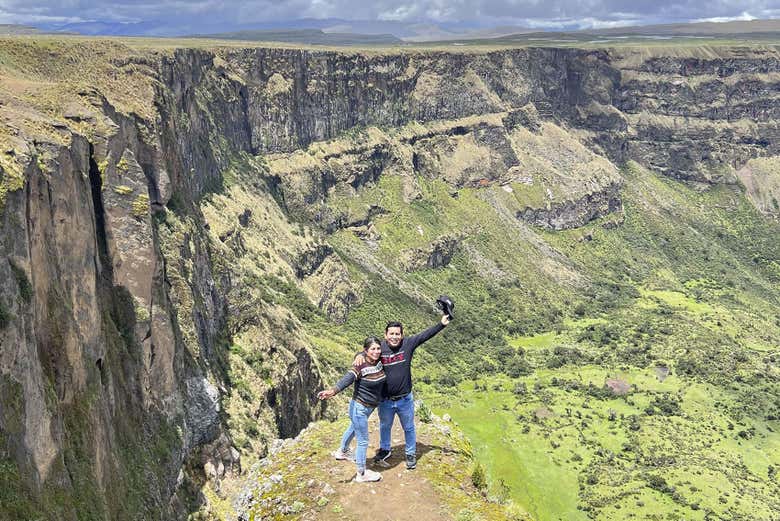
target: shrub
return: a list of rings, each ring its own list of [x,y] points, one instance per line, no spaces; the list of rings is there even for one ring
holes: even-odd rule
[[[478,514],[467,508],[462,510],[458,513],[456,517],[456,521],[481,521],[482,517]]]
[[[656,396],[650,403],[645,411],[649,415],[660,414],[666,416],[672,416],[679,415],[683,412],[680,406],[680,401],[676,398],[669,395],[663,395],[659,396]]]
[[[510,377],[515,378],[528,375],[533,372],[533,368],[525,358],[516,354],[508,360],[505,366],[505,373]]]
[[[424,401],[420,401],[416,411],[417,417],[421,423],[430,423],[432,420],[432,414],[430,409]]]
[[[509,487],[506,483],[504,479],[499,479],[498,483],[495,488],[496,497],[494,498],[500,503],[505,503],[510,497],[511,491]]]
[[[476,462],[473,470],[471,475],[472,483],[477,490],[484,491],[487,487],[487,479],[483,468],[479,462]]]
[[[449,373],[447,373],[439,377],[438,381],[440,386],[447,387],[453,387],[457,386],[458,382],[454,376]]]
[[[9,324],[11,319],[11,315],[7,308],[6,308],[2,302],[0,302],[0,330],[5,329]]]
[[[614,398],[615,396],[613,392],[606,384],[601,387],[597,387],[590,382],[585,389],[585,394],[596,399],[603,400],[608,400]]]
[[[653,489],[663,493],[670,493],[674,492],[674,488],[669,486],[665,479],[663,477],[656,475],[648,475],[647,480],[648,486]]]
[[[30,303],[32,299],[33,293],[31,284],[24,270],[13,262],[9,262],[12,271],[18,287],[20,296],[25,303]]]

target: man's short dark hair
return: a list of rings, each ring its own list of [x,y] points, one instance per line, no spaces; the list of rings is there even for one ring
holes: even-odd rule
[[[397,327],[400,328],[402,335],[403,333],[403,327],[401,323],[396,321],[392,321],[388,322],[385,329],[386,334],[388,330],[393,327]]]

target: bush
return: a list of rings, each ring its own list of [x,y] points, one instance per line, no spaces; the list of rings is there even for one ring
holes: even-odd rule
[[[476,462],[473,470],[471,476],[472,483],[476,489],[482,491],[486,490],[487,486],[487,479],[483,468],[479,462]]]
[[[599,323],[587,326],[583,332],[579,335],[578,342],[589,341],[597,345],[605,346],[615,343],[620,340],[620,328],[618,325],[610,323],[604,324]]]
[[[669,486],[665,479],[663,477],[656,475],[648,475],[647,480],[648,486],[653,489],[663,493],[674,493],[674,488]]]
[[[420,401],[418,406],[416,410],[417,417],[421,423],[430,423],[432,420],[432,414],[430,409],[424,401]]]
[[[5,329],[8,325],[10,323],[11,317],[10,313],[1,301],[0,303],[0,330]]]
[[[585,389],[585,394],[596,399],[603,400],[609,400],[614,398],[615,394],[606,384],[601,387],[597,387],[590,382]]]
[[[502,504],[507,502],[510,497],[511,490],[504,480],[505,479],[499,479],[499,481],[495,488],[496,498],[495,498],[498,502]]]
[[[457,386],[458,382],[456,378],[450,373],[447,373],[439,377],[438,382],[440,386],[445,387],[453,387]]]
[[[32,299],[33,293],[31,284],[24,270],[13,262],[9,262],[11,269],[16,280],[20,295],[25,303],[30,303]]]
[[[481,521],[482,517],[478,514],[467,508],[460,511],[457,515],[455,519],[457,521]]]
[[[531,374],[533,372],[533,368],[523,356],[515,355],[508,360],[505,365],[505,372],[509,377],[514,378]]]
[[[552,356],[548,360],[546,364],[549,369],[556,369],[562,367],[568,364],[576,365],[586,363],[589,359],[577,348],[559,345],[554,348]]]
[[[679,415],[683,412],[680,406],[680,401],[676,398],[669,395],[663,395],[659,396],[656,396],[650,403],[645,411],[649,415],[660,414],[666,416],[672,416]]]

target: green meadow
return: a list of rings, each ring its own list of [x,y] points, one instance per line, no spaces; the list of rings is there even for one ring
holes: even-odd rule
[[[736,519],[772,519],[778,508],[778,488],[772,470],[780,465],[780,424],[747,417],[736,423],[726,409],[735,397],[710,385],[692,383],[656,370],[610,371],[594,365],[576,368],[536,371],[530,376],[514,379],[503,377],[462,382],[453,396],[434,387],[422,386],[421,393],[437,414],[449,414],[471,441],[478,461],[487,468],[492,494],[501,499],[510,499],[539,520],[578,519],[704,519],[713,514]],[[616,396],[607,383],[627,383],[630,387],[625,395]]]

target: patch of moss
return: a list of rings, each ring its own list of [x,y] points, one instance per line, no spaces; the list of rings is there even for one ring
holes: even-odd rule
[[[118,185],[120,186],[115,186],[114,189],[115,193],[119,194],[120,195],[128,195],[134,192],[134,188],[124,185]]]
[[[107,157],[101,161],[97,163],[98,172],[100,176],[101,186],[101,190],[104,190],[108,186],[107,179],[109,160],[109,158]]]
[[[149,196],[146,194],[141,194],[134,200],[131,206],[132,215],[137,218],[141,218],[147,215],[149,211]]]
[[[13,317],[9,309],[5,305],[1,300],[0,302],[0,330],[5,329],[10,323]]]
[[[24,400],[23,389],[20,383],[5,375],[0,375],[0,403],[2,406],[0,410],[3,425],[5,433],[18,435],[23,433],[25,410],[25,404]]]
[[[31,302],[33,294],[32,286],[28,278],[24,269],[13,262],[9,261],[10,266],[18,287],[19,294],[23,301],[28,304]]]
[[[20,474],[19,469],[15,462],[5,457],[0,457],[0,518],[10,520],[19,520],[34,521],[50,519],[49,515],[45,515],[35,503],[29,499],[31,495]],[[5,434],[0,430],[0,448],[5,455]]]
[[[25,179],[22,169],[15,158],[4,152],[0,152],[0,212],[4,209],[8,193],[15,191],[20,190],[24,187]]]
[[[150,314],[148,308],[136,299],[134,299],[134,307],[136,319],[139,322],[144,322],[150,320]]]
[[[120,159],[120,161],[116,164],[116,168],[119,173],[124,174],[129,170],[129,163],[126,157],[126,152],[125,152]]]

